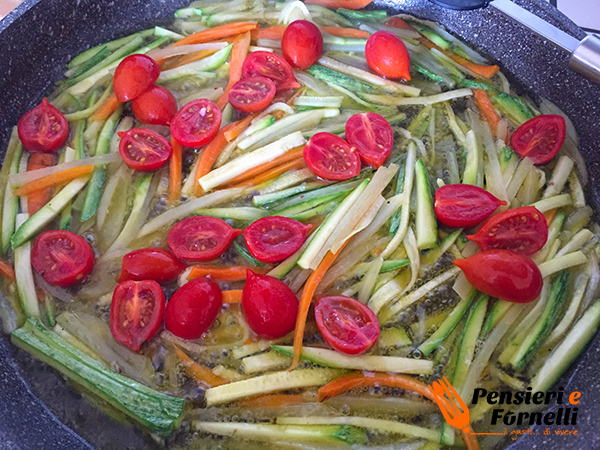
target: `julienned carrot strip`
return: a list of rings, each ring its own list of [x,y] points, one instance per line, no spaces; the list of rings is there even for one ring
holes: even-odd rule
[[[211,28],[195,33],[180,40],[174,43],[173,46],[178,46],[204,43],[239,35],[253,30],[258,28],[258,23],[250,22],[236,22],[234,23],[226,24]]]
[[[79,177],[92,173],[94,169],[94,165],[87,165],[69,169],[50,175],[38,179],[25,184],[12,192],[17,196],[27,196],[35,192],[67,182]]]
[[[396,16],[389,18],[385,23],[386,26],[393,27],[401,29],[410,30],[415,30],[412,26],[402,19],[399,17]]]
[[[115,93],[112,93],[104,102],[94,113],[90,118],[91,121],[100,121],[108,119],[123,103],[117,98]]]
[[[200,50],[196,52],[185,55],[183,55],[178,58],[172,58],[172,62],[166,62],[162,65],[161,70],[168,70],[182,66],[199,60],[209,56],[217,52],[217,49],[208,49],[206,50]]]
[[[441,48],[435,44],[425,37],[421,37],[419,40],[423,45],[429,49],[434,48],[440,51],[453,60],[464,67],[475,73],[488,79],[494,76],[499,69],[499,66],[495,65],[490,66],[482,65],[477,64],[469,61],[451,52],[445,50]]]
[[[299,303],[299,309],[294,332],[294,351],[293,360],[289,370],[296,368],[299,362],[302,349],[305,327],[310,306],[314,294],[319,284],[327,271],[346,245],[347,241],[342,246],[335,254],[329,251],[320,263],[318,267],[311,273],[305,284]]]
[[[228,185],[240,184],[244,181],[254,178],[259,175],[280,165],[289,161],[298,159],[298,158],[302,157],[303,151],[303,147],[298,147],[291,150],[283,155],[276,158],[268,162],[247,170],[246,172],[229,181]]]
[[[181,196],[181,182],[182,160],[182,145],[171,136],[172,157],[171,155],[170,162],[169,197],[171,203],[175,203]]]
[[[213,387],[229,383],[229,381],[222,378],[213,373],[211,370],[197,363],[175,344],[173,342],[173,346],[180,363],[184,368],[188,374],[198,382],[206,385],[209,387]]]
[[[8,263],[2,260],[0,260],[0,272],[3,276],[11,281],[15,281],[16,278],[14,268]]]
[[[53,188],[49,187],[48,188],[37,190],[29,194],[27,198],[28,202],[28,211],[29,215],[33,215],[47,203],[52,198],[53,192]],[[28,162],[27,171],[32,171],[56,165],[58,159],[56,155],[52,153],[33,153],[30,157]]]
[[[261,274],[265,272],[264,269],[253,267],[238,266],[222,267],[193,266],[187,278],[189,280],[201,277],[210,276],[215,279],[222,281],[228,281],[232,282],[237,281],[242,281],[246,279],[246,274],[248,269]]]
[[[195,175],[194,192],[195,196],[200,196],[202,192],[202,189],[197,180],[210,172],[216,159],[227,143],[224,134],[230,129],[234,127],[237,122],[235,122],[224,126],[226,127],[221,128],[215,137],[202,151]]]
[[[243,181],[232,187],[255,186],[275,178],[284,173],[291,170],[298,170],[302,169],[306,167],[303,157],[300,157],[282,164],[267,171],[255,177],[248,180]]]
[[[483,116],[490,126],[494,134],[496,134],[498,125],[500,118],[497,113],[492,104],[485,90],[481,89],[472,89],[474,96],[476,104]]]
[[[228,128],[224,133],[224,136],[227,142],[230,142],[235,139],[250,125],[251,121],[255,118],[256,114],[253,113],[235,122],[232,127]]]
[[[252,40],[261,39],[281,40],[285,31],[286,27],[282,26],[272,26],[264,28],[259,28],[252,30],[251,35]]]
[[[557,209],[558,208],[555,208],[545,212],[544,215],[546,219],[548,225],[549,227],[552,223],[556,215]]]
[[[245,399],[239,402],[239,406],[246,408],[274,408],[304,403],[305,400],[302,394],[267,394],[251,398]]]
[[[305,4],[306,3],[311,4],[315,4],[334,9],[341,8],[356,10],[357,9],[361,9],[369,5],[374,0],[306,0]]]
[[[242,67],[244,61],[249,51],[251,40],[250,32],[246,32],[238,38],[238,39],[234,44],[231,52],[229,72],[229,79],[228,84],[224,92],[216,103],[219,108],[223,109],[227,103],[229,98],[229,93],[234,84],[241,79]]]
[[[251,32],[252,39],[262,39],[281,40],[285,31],[286,27],[282,26],[272,26],[265,28],[259,28]],[[329,34],[339,37],[360,38],[367,38],[371,35],[365,31],[356,29],[330,26],[325,26],[321,28]]]
[[[243,290],[230,290],[226,291],[222,291],[222,299],[223,303],[227,303],[232,304],[237,303],[241,303],[242,296]]]

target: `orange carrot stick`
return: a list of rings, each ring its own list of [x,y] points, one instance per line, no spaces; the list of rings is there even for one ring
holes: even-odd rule
[[[549,227],[552,223],[555,217],[557,212],[557,208],[555,208],[545,212],[544,215],[546,219],[548,225]]]
[[[173,46],[178,46],[204,43],[239,35],[253,30],[258,28],[258,23],[248,22],[236,22],[234,23],[226,24],[211,28],[195,33],[180,40],[174,43]]]
[[[265,28],[259,28],[252,30],[251,35],[252,40],[261,39],[281,40],[285,31],[286,27],[282,26],[272,26]]]
[[[181,196],[181,182],[182,160],[182,145],[172,137],[170,139],[173,152],[170,161],[170,169],[169,192],[169,198],[171,203],[175,203]]]
[[[228,290],[226,291],[222,291],[222,299],[223,303],[236,304],[241,302],[243,290]]]
[[[305,327],[310,306],[314,294],[318,286],[325,274],[336,258],[342,251],[346,244],[345,242],[340,249],[335,254],[329,251],[320,263],[318,267],[311,273],[305,284],[299,303],[299,309],[294,332],[294,351],[293,360],[289,370],[296,368],[299,362],[302,349]]]
[[[188,374],[198,382],[206,385],[209,387],[213,387],[229,383],[230,382],[216,375],[208,368],[197,363],[175,344],[173,343],[173,347],[180,362]]]
[[[246,280],[246,274],[249,269],[257,273],[265,273],[264,269],[253,267],[238,266],[220,267],[198,266],[193,266],[187,278],[189,280],[201,277],[211,276],[213,278],[222,281],[230,281],[230,282]]]
[[[244,408],[275,408],[292,405],[300,404],[305,402],[304,398],[302,394],[268,394],[242,400],[237,404]]]
[[[232,127],[228,128],[224,133],[224,136],[227,142],[230,142],[236,138],[250,125],[251,121],[255,118],[256,114],[253,113],[235,122]]]
[[[296,170],[302,169],[306,167],[303,157],[299,157],[266,171],[251,179],[243,181],[238,184],[232,187],[255,186],[275,178],[290,170],[298,169]]]
[[[292,160],[295,160],[303,156],[303,147],[298,147],[268,162],[247,170],[246,172],[236,177],[229,181],[228,185],[240,184],[244,181],[254,178],[259,175],[282,164]]]
[[[415,30],[412,26],[402,19],[400,17],[394,16],[395,17],[390,17],[385,23],[386,26],[393,27],[401,29],[410,30]]]
[[[90,117],[91,121],[100,121],[108,119],[123,103],[117,98],[115,93],[112,93],[104,102],[94,113],[94,114]]]
[[[3,276],[11,281],[15,281],[16,279],[14,268],[8,263],[2,260],[0,260],[0,272]]]
[[[357,9],[361,9],[369,5],[374,0],[306,0],[306,4],[315,4],[323,6],[329,8],[333,9],[342,8],[355,10]]]
[[[173,58],[167,61],[165,61],[161,68],[163,70],[168,70],[182,66],[199,60],[209,56],[217,52],[217,49],[206,49],[184,55],[177,58]]]
[[[13,191],[13,194],[17,196],[27,196],[41,190],[61,184],[91,173],[95,170],[93,165],[87,165],[69,169],[31,181]]]
[[[48,188],[37,190],[28,195],[28,211],[29,215],[33,215],[47,203],[52,198],[53,192],[52,188],[48,187]],[[58,159],[56,155],[52,153],[35,153],[30,156],[28,163],[27,171],[32,171],[56,165]]]
[[[229,74],[229,82],[224,92],[216,103],[219,108],[223,109],[227,103],[229,98],[229,93],[234,84],[241,79],[242,65],[249,51],[251,39],[250,32],[246,32],[235,42],[231,51]]]
[[[498,125],[500,118],[497,113],[492,104],[485,90],[481,89],[472,89],[474,96],[476,104],[483,116],[490,126],[494,134],[496,134]]]
[[[326,32],[334,36],[340,37],[359,38],[369,38],[370,34],[365,31],[351,28],[347,28],[330,26],[325,26],[321,28]]]

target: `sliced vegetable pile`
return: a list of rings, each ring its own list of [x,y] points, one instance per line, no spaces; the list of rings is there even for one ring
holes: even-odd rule
[[[488,390],[547,391],[580,353],[600,325],[598,229],[582,190],[588,179],[571,121],[546,99],[538,105],[516,94],[499,68],[434,23],[376,10],[360,10],[370,1],[296,1],[236,0],[218,4],[202,0],[176,12],[172,28],[154,27],[92,48],[74,58],[52,94],[23,116],[11,137],[0,177],[3,296],[0,300],[0,318],[14,342],[158,436],[168,436],[185,417],[194,425],[185,440],[216,443],[226,439],[270,442],[269,448],[289,443],[385,445],[402,440],[422,449],[456,446],[480,448],[474,435],[457,436],[442,419],[426,384],[444,375],[466,401],[483,382]],[[490,433],[488,404],[470,409],[475,430]]]

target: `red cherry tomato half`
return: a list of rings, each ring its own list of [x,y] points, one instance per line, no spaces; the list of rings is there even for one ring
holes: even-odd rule
[[[142,54],[134,54],[127,57],[120,62],[115,71],[113,81],[113,89],[118,99],[123,102],[135,99],[150,89],[159,77],[160,73],[160,66],[151,58]]]
[[[229,94],[229,101],[233,107],[241,111],[250,113],[259,111],[265,108],[274,98],[276,91],[275,85],[271,79],[264,77],[254,77],[241,80],[234,84]]]
[[[444,226],[455,228],[468,228],[473,227],[484,221],[501,205],[506,205],[506,202],[501,201],[491,194],[483,189],[476,186],[464,184],[454,184],[441,187],[436,191],[434,205],[435,213],[438,219]]]
[[[244,230],[244,238],[249,251],[258,261],[269,263],[281,261],[290,256],[300,248],[306,239],[306,235],[312,227],[311,225],[305,225],[298,221],[290,218],[279,216],[270,216],[255,221]]]
[[[547,163],[556,155],[564,143],[566,135],[566,123],[564,118],[559,115],[541,115],[529,120],[520,126],[514,133],[511,138],[511,147],[523,158],[528,157],[533,160],[534,164],[538,165]]]
[[[32,249],[32,265],[45,281],[53,285],[68,287],[80,282],[91,273],[94,265],[94,256],[92,248],[83,238],[72,232],[63,230],[54,230],[42,233],[37,238]]]
[[[135,128],[124,132],[120,133],[119,152],[124,162],[131,168],[142,171],[153,171],[158,169],[166,163],[172,154],[172,147],[169,141],[159,134],[151,130],[143,128]]]
[[[355,355],[363,353],[371,349],[377,341],[380,331],[380,326],[376,315],[367,306],[355,299],[343,296],[327,296],[318,298],[315,307],[315,317],[318,329],[327,343],[338,352]]]
[[[323,37],[318,27],[309,21],[303,20],[297,20],[288,25],[283,35],[281,43],[282,53],[287,62],[293,67],[301,70],[305,70],[315,64],[322,54],[323,48]]]
[[[545,216],[534,207],[528,206],[508,210],[498,214],[487,221],[476,234],[467,236],[467,238],[477,243],[482,250],[502,249],[509,250],[525,255],[530,255],[541,249],[548,239],[548,226]]]
[[[280,56],[270,52],[264,51],[257,51],[249,54],[244,61],[242,67],[242,78],[266,77],[272,80],[276,87],[277,92],[301,87],[294,77],[291,66]]]
[[[242,295],[242,307],[247,323],[256,334],[265,339],[274,339],[282,337],[294,330],[298,311],[298,301],[293,291],[283,282],[276,278],[265,275],[259,275],[248,269],[247,278]]]
[[[393,130],[387,120],[378,114],[369,112],[354,115],[346,122],[345,131],[346,140],[351,146],[355,147],[360,157],[365,163],[375,167],[380,167],[390,155],[394,144],[393,137]]]
[[[160,286],[156,281],[150,280],[136,281],[128,280],[119,284],[114,291],[111,304],[110,319],[110,329],[115,340],[137,352],[141,349],[142,344],[155,335],[161,326],[165,310],[165,296]]]
[[[322,178],[329,180],[346,180],[358,175],[361,167],[360,160],[355,148],[350,146],[346,141],[333,134],[325,132],[314,134],[305,146],[303,152],[304,159],[307,165],[313,173]]]
[[[169,90],[161,86],[155,85],[149,90],[133,100],[131,105],[133,113],[137,120],[145,124],[162,125],[169,125],[171,121],[177,112],[177,104],[176,100]]]
[[[367,41],[365,49],[365,54],[369,67],[381,76],[394,79],[399,78],[407,81],[411,79],[409,72],[410,68],[410,57],[407,49],[403,41],[398,37],[392,33],[385,31],[378,31],[371,35]]]
[[[173,138],[177,140],[182,145],[193,148],[198,148],[207,144],[215,137],[220,127],[222,117],[221,112],[215,103],[207,99],[198,99],[188,103],[181,108],[172,120],[170,128]]]
[[[541,292],[543,281],[541,273],[536,264],[529,258],[521,254],[507,250],[486,250],[465,259],[454,260],[454,264],[461,269],[470,283],[478,290],[493,297],[512,302],[521,303],[527,303],[536,299]]]
[[[220,256],[227,248],[235,237],[241,234],[242,230],[234,229],[221,219],[208,216],[195,216],[183,220],[176,224],[170,231],[167,239],[169,247],[177,257],[184,260],[197,261],[206,261]]]
[[[127,253],[123,258],[121,272],[117,281],[134,280],[139,281],[149,279],[162,284],[174,281],[177,277],[185,268],[185,264],[178,260],[173,254],[166,250],[159,248],[144,248]]]
[[[61,147],[66,142],[69,131],[68,123],[64,115],[44,98],[40,104],[26,113],[20,118],[17,128],[19,137],[25,149],[31,152],[49,152]]]
[[[192,340],[200,338],[212,325],[216,319],[222,307],[222,294],[220,289],[217,284],[203,277],[190,281],[177,290],[167,304],[165,316],[165,325],[168,330],[175,335],[183,339],[188,339]]]

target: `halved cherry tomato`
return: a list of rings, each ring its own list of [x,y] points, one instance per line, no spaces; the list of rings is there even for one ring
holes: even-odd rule
[[[135,128],[124,132],[120,133],[119,152],[124,162],[131,168],[142,171],[153,171],[158,169],[166,163],[172,154],[172,147],[169,141],[159,134],[151,130],[144,128]]]
[[[399,78],[409,81],[411,78],[409,73],[410,67],[410,57],[407,49],[403,41],[394,34],[386,31],[377,31],[369,37],[366,44],[365,51],[365,56],[370,68],[380,75],[389,78]]]
[[[142,344],[155,335],[161,326],[165,308],[165,297],[161,287],[156,281],[150,280],[136,281],[128,280],[119,284],[114,290],[111,304],[110,319],[110,329],[115,340],[139,353]]]
[[[345,128],[345,134],[347,142],[356,149],[360,157],[365,163],[375,167],[380,167],[390,155],[394,144],[393,137],[393,131],[388,121],[379,114],[368,112],[353,115],[346,123]]]
[[[476,186],[464,184],[454,184],[441,187],[436,191],[434,205],[435,213],[438,219],[443,225],[454,228],[468,228],[473,227],[484,221],[501,205],[506,205],[506,202],[500,200],[485,190]]]
[[[487,221],[475,235],[468,235],[467,238],[477,243],[482,250],[502,249],[509,250],[525,255],[530,255],[541,249],[548,239],[548,226],[545,216],[533,206],[527,206],[508,210],[498,214]]]
[[[220,127],[222,117],[221,112],[215,103],[207,99],[200,99],[189,102],[180,109],[172,120],[170,127],[173,138],[177,140],[182,145],[193,148],[198,148],[211,142],[216,135]]]
[[[192,340],[200,338],[212,325],[216,319],[223,305],[222,298],[222,293],[217,284],[203,277],[190,281],[177,290],[167,304],[165,316],[165,325],[168,330],[175,335],[183,339],[188,339]]]
[[[121,272],[118,279],[119,283],[126,280],[134,280],[138,281],[147,279],[156,281],[159,283],[168,283],[174,281],[177,277],[185,268],[185,264],[178,260],[173,254],[166,250],[159,248],[144,248],[127,253],[123,258]]]
[[[512,302],[521,303],[527,303],[536,299],[541,292],[543,281],[541,273],[536,264],[529,258],[521,254],[508,250],[486,250],[465,259],[454,260],[454,264],[461,269],[470,283],[478,290],[493,297]]]
[[[233,107],[241,111],[250,113],[259,111],[265,108],[274,98],[276,91],[275,85],[271,79],[264,77],[254,77],[241,80],[234,84],[229,94],[229,101]]]
[[[94,264],[94,254],[92,248],[83,238],[72,232],[63,230],[52,230],[40,234],[35,241],[32,250],[32,265],[45,281],[51,284],[63,287],[68,287],[83,281],[92,271]]]
[[[556,155],[564,143],[566,135],[566,123],[564,118],[559,115],[541,115],[529,120],[520,126],[513,134],[511,140],[511,147],[523,158],[527,157],[533,160],[534,164],[538,165],[547,163]]]
[[[278,92],[290,89],[296,89],[301,86],[295,79],[291,67],[285,59],[278,55],[267,51],[257,51],[249,54],[244,61],[242,67],[242,78],[266,77],[272,80],[276,87],[276,91]]]
[[[113,89],[118,99],[123,102],[135,99],[150,89],[160,75],[160,66],[151,58],[146,55],[140,54],[134,54],[127,57],[120,62],[115,71],[113,81]]]
[[[313,225],[305,225],[298,221],[290,218],[279,216],[271,216],[256,220],[244,230],[244,238],[249,251],[258,261],[269,263],[281,261],[288,257],[298,250],[303,244],[306,239],[306,235]]]
[[[315,317],[318,329],[327,343],[338,352],[355,355],[363,353],[371,349],[377,341],[380,333],[380,326],[376,315],[364,304],[352,298],[343,296],[327,296],[318,298],[315,307]]]
[[[276,278],[265,275],[259,275],[248,269],[247,278],[242,295],[242,307],[247,323],[256,334],[265,339],[274,339],[282,337],[294,330],[298,311],[298,301],[293,291],[283,282]]]
[[[170,248],[177,257],[183,260],[198,261],[206,261],[217,257],[221,255],[235,238],[242,233],[242,230],[234,229],[221,219],[209,216],[194,216],[183,220],[176,224],[169,232],[167,240]]]
[[[282,53],[284,57],[291,66],[301,70],[305,70],[315,64],[322,54],[323,48],[323,37],[318,27],[310,21],[304,20],[295,20],[287,26],[282,38],[281,43]]]
[[[359,174],[361,166],[359,157],[355,147],[350,146],[347,142],[338,136],[327,132],[322,132],[313,135],[305,146],[303,152],[304,159],[307,165],[313,173],[322,178],[329,180],[346,180]]]
[[[68,123],[64,115],[44,98],[40,104],[26,113],[20,118],[17,128],[19,137],[25,149],[31,152],[49,152],[59,148],[66,142],[69,131]]]
[[[170,91],[164,87],[155,85],[149,90],[133,100],[131,105],[133,113],[137,120],[145,124],[162,125],[169,125],[171,121],[177,112],[177,104],[176,100]]]

